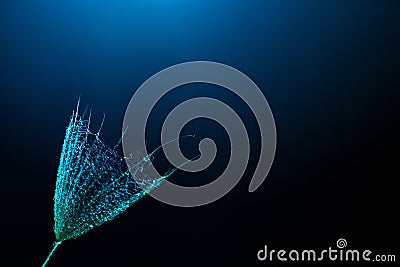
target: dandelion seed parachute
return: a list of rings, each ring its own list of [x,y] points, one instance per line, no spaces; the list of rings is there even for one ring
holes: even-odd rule
[[[107,146],[98,138],[100,130],[96,133],[92,133],[89,128],[90,124],[90,116],[86,119],[78,114],[79,102],[78,107],[73,113],[66,131],[58,170],[54,200],[54,231],[56,240],[49,254],[42,267],[46,265],[54,251],[63,241],[80,236],[107,221],[112,220],[144,195],[159,185],[163,180],[171,175],[176,169],[170,171],[162,177],[150,178],[146,176],[146,167],[150,166],[153,153],[145,157],[139,158],[133,155],[129,158],[121,158],[115,149]]]

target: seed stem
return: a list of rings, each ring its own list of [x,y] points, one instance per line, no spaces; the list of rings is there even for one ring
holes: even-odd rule
[[[57,243],[57,241],[53,243],[53,247],[46,259],[42,266],[43,267],[45,267],[47,263],[58,246],[59,245],[63,242],[62,241],[58,241]]]

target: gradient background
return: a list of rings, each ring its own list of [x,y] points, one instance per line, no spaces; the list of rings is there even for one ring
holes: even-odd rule
[[[93,108],[93,128],[97,129],[104,111],[106,119],[101,136],[106,143],[114,144],[120,136],[124,111],[133,93],[147,78],[166,67],[187,61],[204,60],[215,61],[230,65],[246,73],[263,91],[274,113],[278,136],[276,158],[268,178],[256,192],[248,194],[247,189],[258,158],[259,134],[256,122],[245,104],[221,88],[205,84],[184,86],[173,91],[160,101],[152,115],[147,130],[150,150],[159,144],[161,122],[172,108],[180,102],[195,96],[215,97],[231,105],[246,122],[253,149],[246,174],[233,190],[217,202],[199,208],[179,208],[166,205],[146,196],[116,220],[105,224],[78,239],[63,243],[47,266],[195,266],[267,265],[257,261],[256,252],[266,244],[272,249],[324,249],[335,244],[337,238],[346,238],[351,249],[370,249],[375,253],[398,254],[398,196],[399,161],[398,146],[400,47],[399,1],[182,1],[175,0],[107,1],[0,1],[1,175],[1,266],[40,266],[49,252],[54,236],[52,231],[53,219],[52,201],[61,146],[68,121],[79,97]],[[226,132],[218,124],[200,118],[184,127],[184,133],[196,133],[196,140],[184,141],[182,150],[189,156],[198,154],[197,145],[202,137],[213,137],[219,149],[216,161],[206,170],[198,174],[176,173],[171,181],[184,185],[205,184],[221,173],[228,160],[229,146]],[[169,166],[161,152],[154,162],[157,168],[166,170]]]

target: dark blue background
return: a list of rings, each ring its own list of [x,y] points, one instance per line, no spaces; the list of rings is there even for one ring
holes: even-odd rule
[[[187,209],[168,206],[146,196],[119,218],[79,238],[63,243],[48,266],[130,266],[144,264],[152,266],[227,266],[240,263],[247,265],[257,264],[256,253],[266,244],[274,249],[317,248],[334,247],[338,237],[346,238],[352,248],[365,248],[382,253],[398,253],[398,244],[394,244],[399,222],[395,217],[398,210],[395,182],[398,178],[398,135],[397,127],[399,114],[400,34],[398,1],[210,1],[147,0],[135,1],[0,1],[1,171],[1,190],[2,266],[39,266],[47,255],[53,240],[52,200],[61,146],[69,117],[79,97],[93,108],[94,127],[98,126],[104,112],[107,117],[101,134],[106,143],[114,144],[120,136],[124,111],[135,90],[150,76],[168,66],[192,60],[210,60],[230,65],[242,71],[254,80],[263,91],[274,113],[277,127],[278,141],[276,159],[267,180],[254,194],[246,192],[257,160],[259,138],[256,123],[245,104],[219,87],[195,85],[178,88],[163,99],[148,126],[150,147],[155,147],[159,141],[161,122],[171,108],[182,100],[202,95],[218,98],[232,105],[246,122],[252,142],[253,150],[248,170],[238,186],[221,200],[203,207]],[[229,146],[225,130],[211,121],[197,120],[185,127],[185,132],[198,134],[194,144],[189,142],[184,149],[188,155],[197,153],[196,143],[204,136],[212,136],[221,148],[216,161],[211,168],[200,174],[177,173],[173,181],[183,184],[205,183],[224,169]],[[160,155],[160,168],[169,168]]]

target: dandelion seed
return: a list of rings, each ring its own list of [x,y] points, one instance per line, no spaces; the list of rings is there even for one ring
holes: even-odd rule
[[[140,158],[134,154],[127,158],[120,157],[116,150],[105,145],[99,138],[100,129],[97,133],[92,133],[89,128],[91,115],[86,119],[78,114],[79,102],[78,107],[73,113],[66,131],[58,170],[54,200],[54,225],[55,241],[51,250],[42,267],[44,267],[56,249],[63,241],[80,236],[104,223],[115,218],[148,192],[158,186],[163,180],[171,175],[176,169],[170,171],[161,177],[151,178],[146,175],[146,168],[152,164],[152,158],[154,151],[148,156]]]

